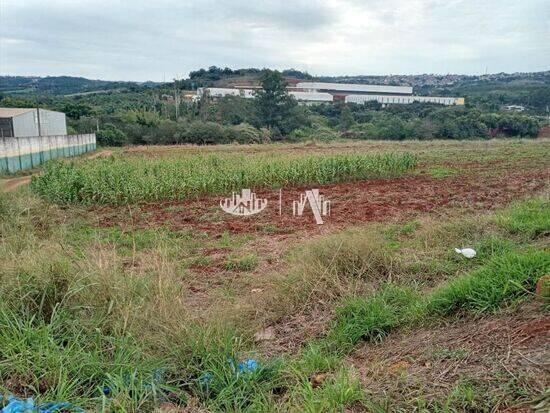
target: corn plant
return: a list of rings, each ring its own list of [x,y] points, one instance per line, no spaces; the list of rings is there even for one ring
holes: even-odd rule
[[[312,156],[281,155],[271,156],[259,155],[251,156],[230,154],[220,155],[188,155],[183,157],[149,158],[125,158],[121,156],[76,162],[53,161],[46,164],[41,175],[32,179],[32,190],[44,197],[56,203],[121,204],[145,201],[178,200],[209,194],[222,194],[248,187],[274,188],[293,185],[320,184],[398,176],[412,169],[416,163],[416,158],[409,153],[399,154],[389,154]]]

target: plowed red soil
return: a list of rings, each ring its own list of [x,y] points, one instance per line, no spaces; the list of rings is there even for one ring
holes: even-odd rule
[[[494,176],[466,175],[437,179],[422,175],[388,179],[383,179],[318,186],[321,192],[331,203],[331,215],[324,218],[326,226],[335,227],[371,221],[384,221],[394,218],[403,218],[448,207],[484,210],[505,205],[512,200],[542,191],[550,181],[550,169],[540,169],[515,172],[507,172]],[[227,232],[234,233],[291,233],[297,230],[319,230],[308,205],[302,217],[293,217],[292,212],[292,201],[300,199],[300,194],[312,187],[295,187],[282,189],[282,214],[279,216],[279,190],[257,190],[257,196],[268,199],[268,206],[264,211],[249,217],[239,217],[228,214],[221,210],[219,203],[222,197],[207,196],[199,199],[142,204],[132,207],[132,226],[139,228],[166,226],[173,230],[198,230],[212,234]],[[95,207],[101,226],[124,226],[131,223],[127,207]]]

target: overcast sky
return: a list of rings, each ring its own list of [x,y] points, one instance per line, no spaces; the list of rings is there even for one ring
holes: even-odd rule
[[[318,75],[450,73],[472,74],[490,72],[540,71],[550,69],[550,0],[330,0],[176,0],[0,0],[0,74],[21,75],[73,75],[96,79],[158,81],[187,76],[190,71],[213,65],[234,68],[249,67],[294,68]]]

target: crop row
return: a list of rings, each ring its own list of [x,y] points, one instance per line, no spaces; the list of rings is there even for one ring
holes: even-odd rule
[[[33,178],[31,185],[32,190],[55,203],[79,203],[122,204],[135,202],[184,199],[209,194],[223,194],[243,188],[274,188],[288,185],[323,184],[338,182],[398,176],[414,168],[417,159],[412,155],[388,153],[367,155],[303,156],[287,156],[277,157],[234,155],[214,156],[196,155],[183,158],[124,158],[119,155],[108,158],[76,162],[53,161],[46,164],[41,175]]]

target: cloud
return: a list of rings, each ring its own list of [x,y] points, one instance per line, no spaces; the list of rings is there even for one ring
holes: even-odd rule
[[[491,72],[547,70],[550,62],[550,48],[547,41],[550,36],[550,7],[546,0],[487,0],[483,2],[472,0],[328,0],[324,1],[298,0],[291,2],[280,0],[188,0],[184,1],[58,0],[0,0],[0,74],[75,75],[104,79],[157,80],[187,75],[189,71],[208,66],[295,68],[318,74],[362,74],[443,72],[478,73],[488,67]]]

